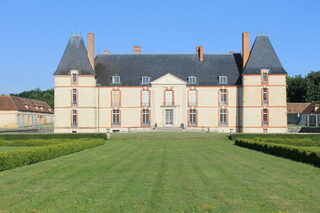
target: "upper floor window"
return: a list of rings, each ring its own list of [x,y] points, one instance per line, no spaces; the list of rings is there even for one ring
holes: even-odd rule
[[[268,103],[268,88],[263,88],[262,93],[262,103],[263,105],[267,105]]]
[[[268,76],[269,70],[265,69],[262,69],[261,72],[262,78],[262,82],[268,82]]]
[[[188,93],[188,105],[191,106],[196,106],[197,102],[197,96],[196,98],[197,94],[197,91],[195,90],[189,90]]]
[[[150,84],[150,80],[151,78],[147,76],[142,76],[141,80],[141,84],[144,85],[149,85]]]
[[[171,90],[166,90],[165,93],[165,106],[172,106],[173,104],[173,91]]]
[[[112,103],[112,107],[119,107],[120,105],[120,91],[118,90],[112,90],[112,101],[111,99]]]
[[[219,84],[227,84],[227,76],[219,76]]]
[[[120,84],[120,76],[116,75],[117,76],[112,76],[112,84]]]
[[[147,107],[150,105],[150,91],[146,90],[143,90],[141,96],[142,94],[141,101],[141,105]]]
[[[189,85],[193,85],[197,84],[197,78],[194,76],[189,76],[188,79],[188,83]]]
[[[225,89],[221,89],[220,92],[220,105],[227,105],[227,90]]]
[[[72,89],[72,105],[75,106],[77,105],[77,89],[73,88],[75,89]]]
[[[72,83],[77,83],[78,81],[78,71],[74,70],[72,70],[71,73],[71,79]]]

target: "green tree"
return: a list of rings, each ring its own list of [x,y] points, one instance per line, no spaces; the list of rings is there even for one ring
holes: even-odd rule
[[[287,79],[287,101],[290,102],[305,102],[306,100],[306,78],[305,78],[300,75],[297,75],[293,77],[288,76]]]
[[[320,71],[311,71],[306,77],[306,101],[310,102],[313,101],[320,101]]]

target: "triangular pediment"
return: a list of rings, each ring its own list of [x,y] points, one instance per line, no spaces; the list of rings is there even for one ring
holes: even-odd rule
[[[154,81],[151,82],[152,85],[186,85],[187,83],[187,82],[177,77],[176,76],[169,73],[168,73],[164,75],[159,78],[154,80]]]

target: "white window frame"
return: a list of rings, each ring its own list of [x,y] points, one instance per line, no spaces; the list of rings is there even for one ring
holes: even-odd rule
[[[121,99],[121,95],[120,90],[112,90],[111,95],[111,103],[112,107],[120,107],[121,100],[119,99]]]
[[[174,104],[173,98],[174,98],[173,90],[165,90],[165,104],[163,105],[168,106],[173,106]]]
[[[261,82],[264,82],[265,83],[269,81],[269,69],[261,69]]]
[[[71,123],[72,127],[77,127],[78,125],[78,114],[77,116],[78,112],[76,109],[73,109],[72,112],[72,122]]]
[[[142,113],[142,117],[141,124],[143,126],[150,126],[150,110],[148,109],[143,109],[141,113]]]
[[[191,85],[196,85],[197,83],[197,78],[194,76],[189,76],[188,79],[188,84]]]
[[[189,112],[189,126],[197,126],[197,110],[195,109],[190,109]]]
[[[71,77],[71,83],[75,84],[78,83],[78,71],[76,70],[72,70],[70,71]]]
[[[141,85],[149,85],[150,83],[151,77],[147,76],[142,76],[141,81]]]
[[[150,106],[150,91],[148,90],[142,90],[141,95],[141,106],[148,107]]]
[[[120,126],[120,110],[118,109],[113,109],[112,112],[112,126]]]
[[[188,91],[188,105],[191,106],[196,106],[197,104],[197,90],[193,89],[189,90]],[[194,97],[192,97],[193,95]],[[194,98],[194,100],[192,99]]]
[[[268,88],[264,87],[263,89],[262,87],[262,105],[268,105]]]
[[[227,89],[220,89],[220,105],[222,106],[226,106],[227,104],[228,99],[227,98]]]
[[[112,77],[112,84],[117,85],[121,84],[121,79],[119,75],[115,75],[113,76]]]
[[[227,76],[219,76],[219,84],[225,84],[223,85],[227,84],[228,80],[227,81]]]
[[[77,90],[78,89],[74,88],[72,90],[72,101],[71,99],[72,106],[77,106],[78,103]]]
[[[228,115],[227,117],[228,112],[227,114],[227,109],[220,109],[219,112],[219,125],[222,126],[227,126],[228,120]]]

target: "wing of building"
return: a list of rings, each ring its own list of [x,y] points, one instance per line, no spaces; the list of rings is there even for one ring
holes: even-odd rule
[[[54,119],[53,111],[49,105],[45,102],[23,98],[12,96],[0,96],[0,128],[17,128],[34,127],[38,127],[39,125],[52,124]]]
[[[94,57],[94,35],[89,32],[87,50],[81,36],[72,34],[54,76],[55,80],[55,132],[104,132],[108,129],[115,131],[153,131],[158,129],[179,128],[219,132],[287,132],[286,83],[286,74],[267,35],[258,35],[250,49],[249,33],[242,33],[242,53],[214,54],[204,53],[204,46],[197,46],[194,54],[141,54],[141,47],[135,46],[132,54],[111,54],[108,50]]]

